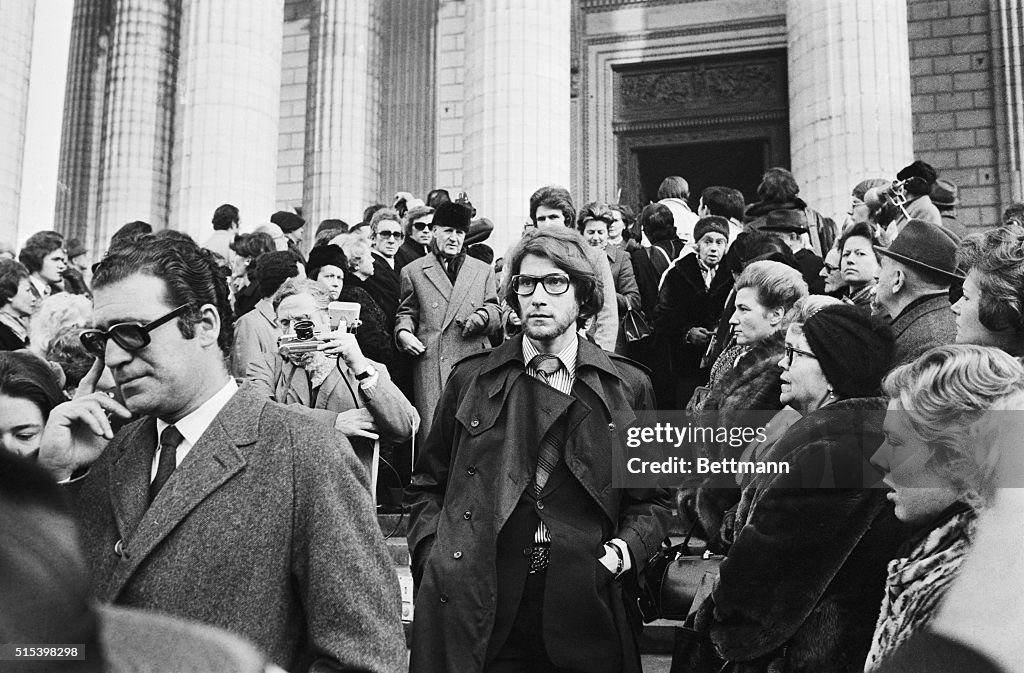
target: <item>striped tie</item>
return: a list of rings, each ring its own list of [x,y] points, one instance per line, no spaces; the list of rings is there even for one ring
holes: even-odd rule
[[[561,457],[562,444],[557,433],[553,427],[545,436],[540,447],[535,477],[535,494],[539,497],[544,486]],[[562,364],[557,356],[549,354],[539,354],[530,361],[529,367],[537,371],[536,377],[548,384],[550,376],[561,370]]]

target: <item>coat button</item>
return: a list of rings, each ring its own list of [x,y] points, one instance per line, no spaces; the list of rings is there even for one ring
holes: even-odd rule
[[[467,474],[471,476],[475,475],[477,471],[475,467],[476,466],[469,466],[467,469]]]
[[[609,423],[608,425],[608,429],[613,432],[615,431],[616,427],[615,423]]]
[[[443,603],[447,603],[448,601],[448,595],[445,593],[441,593],[439,597],[440,602]]]
[[[432,305],[433,308],[437,308],[439,304],[437,303],[439,302],[433,302]]]
[[[471,421],[470,425],[473,429],[474,428],[478,427],[480,424],[479,420],[475,419]]]
[[[526,557],[530,557],[532,554],[532,548],[530,547],[524,547],[522,551],[523,556]]]
[[[457,560],[461,558],[462,556],[462,552],[460,551],[455,551],[453,554],[453,558]]]
[[[468,511],[464,512],[463,517],[465,520],[469,520],[473,517],[471,511]]]
[[[544,502],[541,500],[537,500],[536,505],[536,509],[541,510],[545,508]]]
[[[118,539],[114,546],[114,553],[123,559],[127,559],[129,555],[125,552],[124,546],[123,539]]]

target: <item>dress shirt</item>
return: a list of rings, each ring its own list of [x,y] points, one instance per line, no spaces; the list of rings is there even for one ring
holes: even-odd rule
[[[238,385],[230,376],[224,386],[209,399],[192,412],[174,424],[183,437],[181,444],[177,447],[176,460],[176,467],[180,466],[185,457],[238,389]],[[150,478],[151,482],[155,479],[161,451],[159,444],[159,438],[163,432],[170,424],[158,418],[156,422],[156,429],[158,441],[157,449],[153,458]]]

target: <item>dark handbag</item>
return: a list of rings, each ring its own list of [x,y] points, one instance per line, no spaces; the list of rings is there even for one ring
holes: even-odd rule
[[[700,554],[690,549],[689,542],[696,524],[690,529],[682,543],[672,546],[665,544],[655,559],[651,561],[638,579],[638,606],[644,622],[649,623],[659,619],[683,621],[699,608],[701,603],[710,593],[718,576],[719,566],[725,557],[707,552]]]
[[[632,308],[627,300],[627,308],[621,323],[627,342],[637,342],[649,337],[653,331],[652,327],[641,312]]]

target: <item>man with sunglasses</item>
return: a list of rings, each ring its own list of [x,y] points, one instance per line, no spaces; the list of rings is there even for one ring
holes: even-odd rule
[[[395,271],[400,274],[403,268],[409,263],[426,255],[429,251],[429,246],[431,238],[431,225],[434,213],[434,208],[427,206],[417,206],[407,211],[403,219],[403,226],[405,234],[405,238],[395,256]]]
[[[344,436],[272,402],[249,385],[239,388],[228,373],[224,359],[232,341],[227,285],[210,257],[189,238],[175,232],[160,232],[109,252],[94,273],[94,325],[81,340],[98,358],[74,400],[53,409],[44,432],[38,461],[61,481],[75,475],[68,486],[75,503],[98,600],[162,612],[215,625],[247,637],[280,666],[291,671],[348,669],[398,671],[404,664],[399,595],[392,563],[377,530],[365,473]],[[112,373],[124,400],[124,406],[91,389],[105,365]],[[114,436],[108,416],[137,417]]]
[[[603,673],[640,671],[640,658],[619,582],[641,570],[662,541],[670,516],[671,497],[665,490],[612,488],[613,445],[623,441],[623,429],[635,419],[634,412],[653,408],[653,394],[647,374],[635,363],[607,352],[579,336],[576,325],[601,309],[602,291],[581,235],[565,227],[543,227],[526,233],[509,255],[504,297],[520,317],[524,332],[493,350],[465,358],[454,369],[446,385],[433,428],[418,460],[406,498],[412,509],[408,538],[417,590],[410,672],[568,670]]]
[[[396,256],[405,238],[401,221],[397,211],[390,208],[384,208],[375,213],[370,222],[371,238],[372,242],[373,274],[363,282],[362,286],[380,306],[384,313],[386,320],[385,327],[389,334],[392,332],[400,298],[400,277],[396,267]]]

